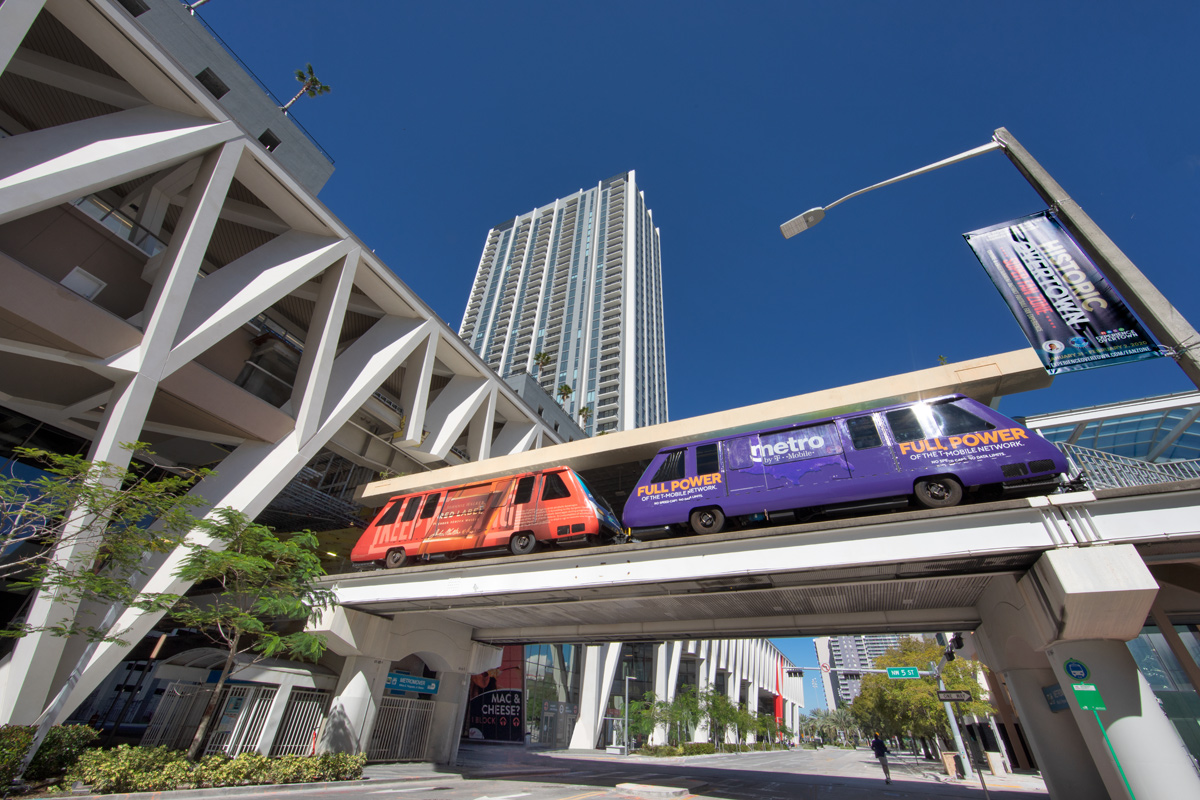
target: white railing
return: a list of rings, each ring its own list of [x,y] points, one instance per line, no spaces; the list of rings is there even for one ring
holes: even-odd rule
[[[1072,473],[1081,471],[1090,489],[1122,488],[1165,483],[1200,478],[1200,460],[1153,463],[1067,443],[1059,443],[1058,447],[1066,454],[1072,465]]]
[[[381,702],[368,751],[368,761],[420,761],[425,760],[433,718],[434,701],[392,697],[384,697]]]

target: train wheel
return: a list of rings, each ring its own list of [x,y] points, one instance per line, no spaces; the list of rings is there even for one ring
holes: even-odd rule
[[[692,511],[689,519],[692,530],[698,534],[719,532],[724,528],[725,516],[719,508],[706,508]]]
[[[408,557],[403,549],[394,549],[387,552],[385,559],[385,567],[389,569],[394,569],[402,567],[408,562]]]
[[[442,554],[444,559],[447,561],[454,561],[458,559],[462,553],[462,551],[449,551]]]
[[[914,495],[918,504],[926,508],[944,508],[958,505],[963,497],[963,487],[957,479],[946,475],[918,480],[914,486]]]
[[[511,537],[509,544],[510,551],[515,555],[521,555],[531,553],[536,549],[537,543],[536,537],[531,532],[519,532]]]

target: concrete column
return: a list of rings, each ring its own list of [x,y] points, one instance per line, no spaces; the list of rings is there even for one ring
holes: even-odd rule
[[[1022,769],[1031,769],[1032,765],[1018,731],[1006,688],[1001,680],[991,670],[984,670],[993,705],[998,709],[1001,719],[1007,733],[1018,767]]]
[[[318,736],[318,753],[337,752],[355,753],[366,752],[368,747],[380,701],[390,666],[390,661],[366,656],[353,656],[347,658],[337,684],[328,717]]]
[[[284,679],[279,686],[268,710],[255,750],[260,754],[268,756],[278,733],[279,726],[283,718],[295,681],[291,679]]]
[[[1125,798],[1126,792],[1140,800],[1175,800],[1181,797],[1200,797],[1200,782],[1185,746],[1159,704],[1124,642],[1108,641],[1072,641],[1052,646],[1047,652],[1076,722],[1111,796]],[[1084,682],[1095,685],[1108,709],[1097,712],[1081,710],[1070,684],[1082,682],[1066,673],[1064,665],[1070,659],[1086,665],[1090,673]],[[1101,724],[1107,733],[1106,743]]]
[[[467,673],[438,672],[440,683],[438,693],[434,696],[435,704],[427,758],[435,764],[452,765],[456,762],[464,719],[467,709],[468,686],[470,677]]]

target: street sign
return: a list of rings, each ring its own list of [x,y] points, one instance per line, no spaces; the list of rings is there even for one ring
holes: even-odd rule
[[[966,690],[940,690],[937,692],[938,700],[942,702],[956,702],[960,701],[965,702],[972,700],[970,691]]]
[[[1092,710],[1097,711],[1106,709],[1104,702],[1097,688],[1094,684],[1084,683],[1070,684],[1081,710]]]
[[[889,679],[918,679],[920,676],[917,667],[888,667],[887,674]]]
[[[431,694],[438,694],[440,680],[414,676],[395,671],[389,673],[386,680],[385,689],[390,693],[417,692]]]
[[[1086,665],[1076,659],[1068,659],[1064,664],[1064,669],[1068,676],[1077,681],[1084,681],[1090,676],[1090,671]]]

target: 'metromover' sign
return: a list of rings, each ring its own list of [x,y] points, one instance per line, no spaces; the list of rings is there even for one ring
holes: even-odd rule
[[[1157,357],[1162,353],[1095,265],[1051,212],[1046,211],[963,235],[1004,298],[1050,375]]]

